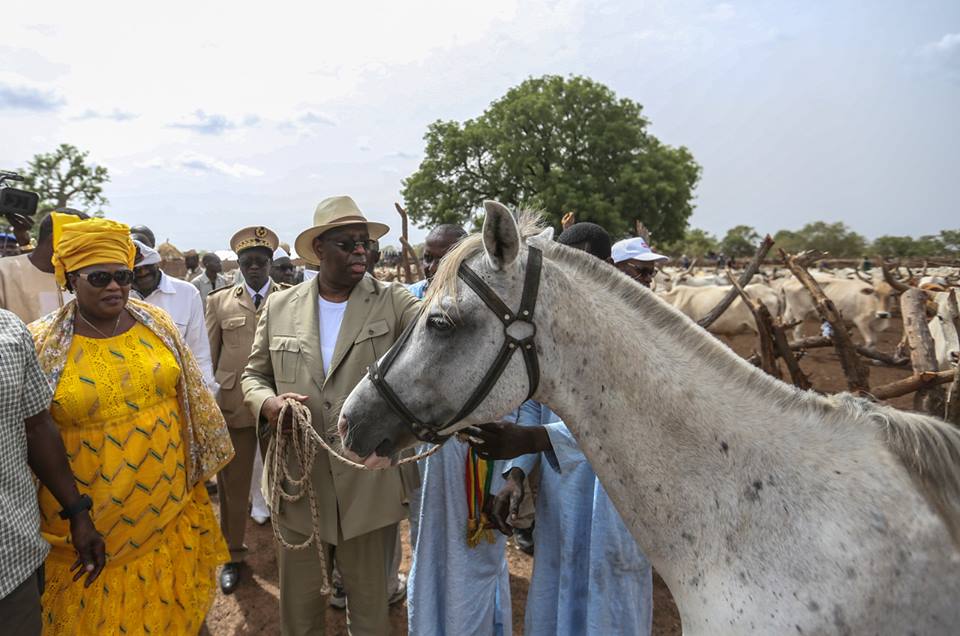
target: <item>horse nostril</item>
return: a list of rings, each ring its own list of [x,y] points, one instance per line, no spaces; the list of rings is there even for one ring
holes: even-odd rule
[[[393,454],[394,445],[393,441],[389,439],[384,439],[375,449],[375,454],[384,457],[388,457]]]

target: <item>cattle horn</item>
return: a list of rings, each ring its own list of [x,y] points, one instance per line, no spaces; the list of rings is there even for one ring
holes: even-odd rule
[[[892,273],[883,257],[878,257],[884,280],[896,291],[899,293],[907,292],[910,288],[910,286],[897,279]]]
[[[872,280],[867,277],[860,271],[859,267],[855,267],[854,272],[855,276],[863,282],[870,284],[872,284]]]

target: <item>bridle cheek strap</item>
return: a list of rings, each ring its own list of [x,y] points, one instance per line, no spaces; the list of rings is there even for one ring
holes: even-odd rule
[[[475,410],[490,393],[505,370],[514,352],[519,349],[523,357],[528,377],[528,400],[532,397],[539,386],[540,372],[535,342],[536,325],[533,321],[538,294],[542,264],[542,252],[537,248],[530,246],[528,250],[527,266],[520,305],[516,313],[512,312],[492,289],[464,262],[458,268],[458,277],[477,294],[503,324],[504,342],[495,359],[477,387],[463,406],[445,425],[438,427],[430,426],[410,411],[385,380],[385,375],[410,337],[419,317],[411,322],[398,340],[379,364],[375,361],[368,369],[368,378],[380,395],[397,416],[410,428],[415,437],[426,442],[439,444],[450,437],[436,432],[446,429],[462,420]],[[519,338],[511,333],[510,327],[517,324],[529,326],[521,330],[526,334]]]

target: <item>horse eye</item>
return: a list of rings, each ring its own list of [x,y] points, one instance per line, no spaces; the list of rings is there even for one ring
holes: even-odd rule
[[[427,322],[430,327],[438,331],[446,331],[453,328],[452,322],[446,318],[440,315],[435,315],[428,318]]]

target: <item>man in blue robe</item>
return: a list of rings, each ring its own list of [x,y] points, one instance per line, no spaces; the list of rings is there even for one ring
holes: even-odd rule
[[[652,574],[650,564],[640,550],[567,427],[545,406],[530,400],[521,407],[516,424],[500,422],[467,429],[482,457],[513,460],[506,465],[505,484],[494,501],[494,520],[504,533],[510,533],[509,520],[515,516],[523,495],[523,479],[540,462],[541,480],[536,502],[534,538],[536,548],[533,576],[527,598],[524,633],[529,635],[612,636],[649,634],[652,626]],[[610,260],[611,250],[609,235],[596,224],[578,223],[565,230],[557,241],[586,251],[604,260]]]
[[[465,484],[469,446],[455,438],[447,441],[440,451],[420,462],[421,488],[410,495],[411,545],[413,549],[413,560],[408,580],[408,616],[410,633],[425,636],[509,636],[512,632],[511,602],[504,536],[490,530],[483,533],[476,547],[468,545],[468,505]],[[422,258],[423,271],[428,278],[408,288],[416,297],[423,298],[441,258],[466,233],[457,226],[438,226],[427,237]],[[490,491],[492,497],[502,486],[503,462],[490,462],[493,475]]]

